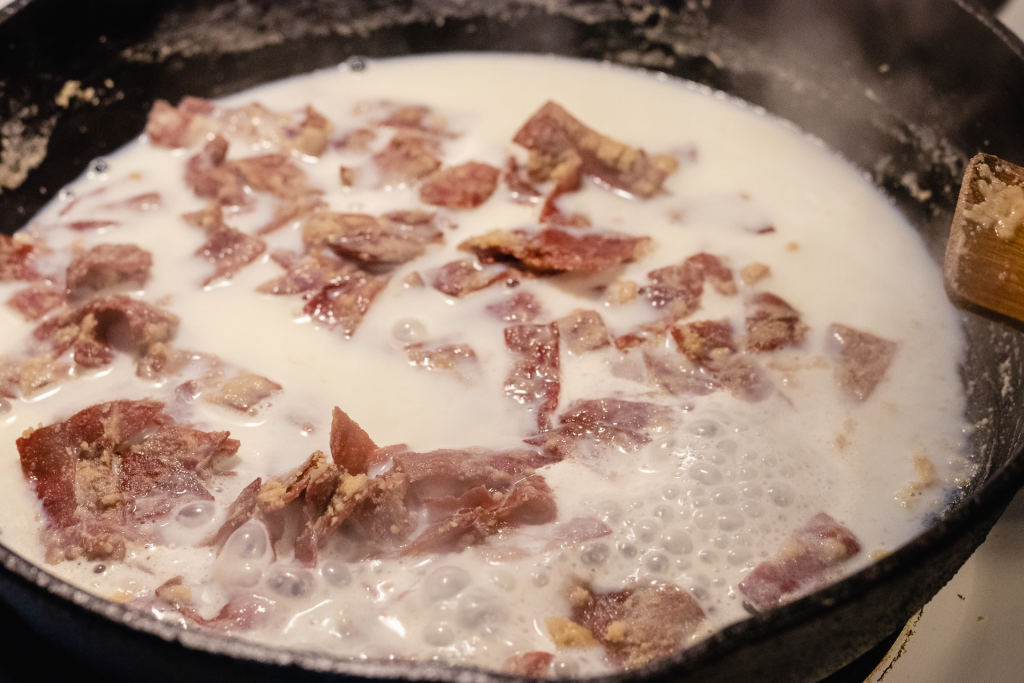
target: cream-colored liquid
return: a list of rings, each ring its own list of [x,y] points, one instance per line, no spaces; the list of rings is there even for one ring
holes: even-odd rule
[[[169,545],[133,549],[122,563],[65,562],[47,569],[98,594],[123,599],[148,595],[165,580],[181,574],[203,612],[212,617],[234,591],[253,591],[274,601],[271,627],[242,635],[264,643],[364,657],[408,656],[496,667],[515,652],[555,649],[543,620],[568,615],[567,585],[572,574],[591,580],[598,589],[620,589],[652,578],[675,583],[692,593],[708,616],[696,639],[745,616],[737,583],[815,513],[824,511],[854,531],[865,549],[842,570],[865,567],[874,551],[891,551],[921,531],[967,471],[962,454],[964,398],[956,370],[963,342],[953,310],[944,297],[938,270],[909,226],[861,176],[814,141],[729,99],[668,79],[609,66],[546,57],[457,55],[370,62],[361,72],[342,67],[277,83],[228,99],[225,106],[255,101],[288,112],[309,103],[344,132],[368,124],[353,108],[358,102],[384,100],[430,105],[461,135],[445,143],[445,164],[479,161],[502,167],[509,153],[526,158],[510,138],[543,102],[554,99],[594,129],[652,153],[677,153],[683,161],[660,196],[644,202],[589,186],[560,202],[564,211],[585,211],[599,228],[653,237],[656,249],[620,275],[644,284],[647,272],[704,251],[723,256],[734,271],[754,261],[771,266],[770,278],[740,291],[773,291],[799,310],[810,330],[803,348],[772,353],[777,394],[762,403],[745,403],[723,392],[683,400],[611,373],[624,360],[613,348],[574,357],[563,350],[560,410],[578,398],[617,397],[657,402],[675,409],[678,427],[635,454],[563,461],[540,470],[555,492],[560,521],[596,515],[614,532],[582,546],[548,549],[551,525],[515,529],[458,554],[344,564],[344,538],[327,545],[318,571],[299,570],[286,556],[243,562],[192,545],[219,524],[225,508],[246,483],[296,467],[315,449],[327,451],[331,408],[339,405],[380,444],[405,443],[419,452],[442,447],[519,448],[535,420],[501,390],[512,360],[501,339],[504,324],[483,311],[507,294],[497,286],[454,301],[432,288],[404,288],[403,279],[464,256],[455,245],[491,229],[536,226],[538,206],[514,203],[503,186],[476,211],[440,211],[458,226],[424,256],[399,268],[351,340],[302,317],[300,298],[257,295],[254,287],[282,273],[266,256],[223,284],[200,286],[212,267],[193,255],[205,237],[179,217],[204,205],[184,184],[184,162],[195,150],[171,152],[142,139],[107,159],[106,171],[89,173],[70,188],[76,198],[104,186],[108,190],[59,216],[68,199],[46,208],[28,228],[56,249],[50,263],[56,272],[71,258],[60,247],[108,242],[138,244],[154,253],[152,278],[138,295],[181,316],[176,347],[205,352],[281,384],[284,390],[252,417],[198,402],[177,416],[206,430],[229,429],[242,444],[234,475],[219,482],[217,515],[200,528],[185,528],[172,517],[160,522]],[[101,372],[57,385],[44,395],[14,401],[0,419],[0,542],[42,564],[41,509],[23,478],[14,441],[28,426],[52,423],[94,403],[117,398],[169,397],[178,379],[159,387],[135,377],[133,363],[123,358]],[[854,405],[837,389],[824,350],[826,328],[836,321],[899,343],[893,364],[869,401]],[[382,212],[419,206],[416,186],[340,188],[337,167],[362,163],[367,157],[330,151],[319,158],[296,157],[335,211]],[[482,363],[476,383],[411,366],[393,330],[413,318],[427,339],[470,343]],[[547,322],[579,308],[598,309],[614,335],[659,315],[643,298],[618,307],[576,294],[560,280],[537,279],[521,285],[542,300]],[[569,675],[606,670],[600,649],[558,651],[554,671]],[[708,290],[693,320],[730,318],[742,330],[742,297],[723,297]],[[0,353],[17,351],[33,327],[0,305]],[[940,484],[909,500],[900,493],[915,479],[914,456],[927,457],[935,466]],[[164,205],[144,214],[96,207],[147,191],[160,191]],[[308,582],[306,594],[290,598],[275,591],[269,578],[286,569]],[[229,224],[252,231],[269,219],[273,205],[263,198],[252,213],[228,217]],[[96,232],[70,233],[60,224],[101,214],[123,224]],[[301,230],[296,224],[267,237],[268,253],[279,246],[301,251]],[[233,159],[264,152],[235,142],[228,152]],[[0,282],[0,300],[21,286]],[[523,558],[507,560],[509,547],[526,551]]]

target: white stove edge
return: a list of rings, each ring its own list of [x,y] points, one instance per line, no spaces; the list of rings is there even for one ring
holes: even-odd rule
[[[943,590],[910,620],[885,658],[864,683],[1018,683],[1024,680],[1024,491],[1016,497],[984,543]],[[1024,37],[1024,0],[1011,0],[998,15],[1001,21],[1019,36]]]

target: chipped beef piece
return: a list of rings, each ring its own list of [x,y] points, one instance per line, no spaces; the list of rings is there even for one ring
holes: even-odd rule
[[[531,151],[531,170],[535,179],[542,181],[550,178],[553,171],[561,165],[573,162],[575,157],[582,173],[593,176],[605,184],[645,199],[655,196],[661,189],[663,182],[679,165],[672,156],[660,155],[651,158],[642,150],[633,148],[592,131],[555,102],[547,102],[523,126],[514,136],[513,141]]]
[[[128,284],[143,287],[148,279],[153,262],[152,253],[133,244],[99,244],[84,252],[76,254],[66,270],[66,285],[69,291],[74,292],[82,289],[101,290],[122,284]]]
[[[304,118],[295,137],[290,143],[296,150],[305,155],[318,157],[326,150],[329,137],[334,127],[328,119],[307,104],[304,111]]]
[[[303,229],[303,241],[311,249],[322,246],[328,247],[344,258],[372,266],[395,266],[417,258],[425,253],[427,245],[443,241],[443,235],[436,227],[433,214],[419,211],[403,211],[376,217],[366,214],[344,213],[322,213],[309,219]]]
[[[556,325],[519,324],[505,328],[504,334],[506,347],[518,356],[504,386],[506,395],[535,411],[539,431],[546,431],[550,425],[550,416],[557,406],[560,387],[559,332]]]
[[[22,280],[27,281],[37,279],[38,275],[31,264],[34,248],[29,238],[23,235],[11,236],[0,234],[0,282],[4,282]]]
[[[126,199],[106,204],[103,208],[110,208],[125,207],[138,212],[144,212],[162,207],[162,195],[158,192],[152,191],[133,196]]]
[[[292,260],[286,266],[287,272],[280,277],[261,284],[256,290],[262,293],[280,295],[291,295],[321,289],[331,282],[344,276],[355,273],[358,269],[355,265],[344,261],[328,251],[317,249],[306,255]]]
[[[495,266],[480,266],[471,259],[463,259],[447,263],[439,269],[432,282],[433,287],[446,295],[461,298],[469,294],[486,288],[496,283],[503,282],[510,284],[518,281],[520,274],[512,269]]]
[[[71,230],[80,231],[99,229],[107,227],[111,227],[120,225],[120,221],[106,220],[83,220],[79,221],[73,221],[67,224],[67,225]]]
[[[720,388],[720,383],[714,376],[675,353],[668,353],[644,349],[643,354],[644,364],[651,381],[671,394],[679,396],[694,395],[707,395]]]
[[[480,206],[493,194],[497,186],[500,170],[487,164],[476,162],[469,162],[458,166],[441,168],[425,178],[419,192],[420,200],[430,205],[456,209],[471,209]]]
[[[847,394],[858,401],[864,402],[874,391],[883,378],[897,350],[897,343],[845,325],[833,324],[828,329],[828,348],[838,362],[834,372],[835,381]]]
[[[223,383],[216,393],[207,395],[205,400],[210,403],[223,406],[244,413],[249,413],[258,405],[277,392],[282,391],[282,386],[264,377],[248,372],[242,372]]]
[[[411,181],[426,177],[442,166],[439,157],[440,145],[437,139],[411,130],[399,130],[385,147],[373,155],[373,159],[380,170],[385,183],[395,183]]]
[[[601,593],[594,591],[589,584],[577,579],[569,594],[572,607],[572,621],[586,629],[604,647],[608,657],[627,669],[636,669],[656,659],[668,656],[683,648],[688,638],[695,633],[705,616],[700,606],[688,593],[673,584],[658,583],[620,591]]]
[[[506,322],[531,323],[541,315],[541,303],[533,294],[523,291],[517,291],[502,301],[486,306],[486,311],[501,320]]]
[[[646,402],[628,401],[611,398],[574,401],[566,412],[559,416],[560,427],[527,438],[524,442],[542,447],[542,452],[562,458],[583,456],[590,453],[594,446],[609,446],[625,453],[633,452],[650,442],[653,436],[663,431],[671,424],[673,413],[670,408]]]
[[[591,310],[575,309],[570,315],[555,321],[561,339],[565,342],[569,352],[575,355],[607,346],[610,340],[609,333],[602,318],[598,312]]]
[[[185,97],[176,108],[171,106],[167,101],[160,99],[155,101],[149,114],[145,131],[153,144],[173,148],[179,148],[188,146],[194,142],[190,133],[190,128],[196,115],[208,116],[214,113],[215,107],[213,102],[192,97]]]
[[[699,365],[704,365],[716,358],[731,354],[738,350],[734,340],[731,322],[727,319],[715,321],[708,320],[676,324],[670,330],[679,350],[692,362]]]
[[[7,305],[19,313],[28,321],[36,321],[65,302],[66,294],[62,289],[46,282],[31,283],[27,288],[17,291],[6,301]]]
[[[429,370],[451,372],[464,381],[469,382],[480,375],[479,362],[475,352],[468,344],[446,344],[440,345],[421,342],[407,345],[405,348],[410,364]]]
[[[208,628],[224,632],[248,631],[258,627],[267,621],[273,612],[274,602],[265,597],[254,594],[234,595],[213,618],[203,617],[199,610],[192,602],[190,588],[184,584],[183,577],[177,576],[167,581],[156,589],[155,594],[158,599],[168,604],[180,613],[187,620]]]
[[[246,193],[244,178],[235,164],[226,162],[226,156],[229,143],[223,136],[217,135],[204,146],[201,151],[190,158],[186,164],[185,182],[198,197],[210,199],[219,205],[232,206],[244,206],[250,204],[250,199]]]
[[[178,316],[145,302],[122,295],[111,295],[91,300],[75,308],[61,311],[37,326],[33,333],[36,339],[52,341],[57,356],[72,347],[75,362],[85,367],[100,367],[113,359],[113,350],[110,345],[112,337],[116,337],[119,345],[130,353],[143,354],[150,344],[169,341],[177,331]]]
[[[323,194],[320,190],[310,189],[304,193],[289,197],[283,198],[275,210],[274,218],[256,231],[257,235],[265,235],[276,231],[295,221],[313,213],[317,210],[328,207],[323,198]]]
[[[502,672],[510,674],[530,678],[543,678],[549,676],[551,664],[554,658],[552,653],[540,651],[531,651],[510,656],[502,665]]]
[[[814,516],[784,543],[774,558],[758,564],[739,584],[739,591],[753,608],[762,612],[789,601],[812,590],[823,583],[829,570],[849,560],[861,550],[860,543],[850,530],[822,511]]]
[[[44,535],[48,561],[55,562],[84,556],[90,559],[123,559],[126,540],[141,538],[137,522],[166,513],[188,498],[213,499],[201,482],[221,459],[232,457],[240,445],[225,432],[205,433],[186,425],[178,425],[162,412],[162,402],[123,400],[92,406],[59,423],[26,432],[17,442],[24,476],[35,485],[36,494],[48,516],[48,529]]]
[[[238,170],[249,186],[254,190],[271,194],[282,199],[292,199],[308,192],[306,185],[307,176],[303,170],[293,162],[288,155],[279,152],[240,159],[228,164]]]
[[[575,235],[556,228],[548,228],[533,232],[521,229],[507,230],[495,230],[481,236],[468,239],[459,245],[460,250],[474,252],[482,263],[513,262],[517,268],[539,274],[553,274],[567,272],[591,273],[605,270],[634,261],[641,257],[650,243],[650,237],[635,237],[620,235],[589,233],[581,235]]]
[[[501,177],[509,189],[513,201],[526,204],[533,203],[543,194],[530,180],[528,176],[519,165],[515,157],[509,156],[503,173]]]
[[[535,469],[555,461],[534,451],[485,452],[461,450],[443,450],[415,454],[400,446],[379,450],[364,430],[340,409],[334,410],[330,440],[332,459],[329,463],[322,453],[314,453],[302,466],[262,484],[258,479],[247,487],[229,509],[227,520],[220,530],[203,541],[219,547],[242,524],[252,518],[265,520],[275,540],[288,528],[281,522],[285,507],[294,503],[301,506],[302,526],[294,539],[295,557],[309,567],[316,564],[317,549],[350,518],[354,522],[349,532],[359,537],[362,557],[371,558],[458,551],[506,528],[526,524],[544,524],[555,520],[557,509],[551,491]],[[373,478],[367,476],[370,462],[393,460],[392,468]],[[411,538],[426,510],[428,525],[420,535]]]
[[[304,312],[323,324],[340,326],[344,335],[349,338],[354,334],[375,297],[384,289],[390,279],[389,275],[372,274],[356,269],[334,279],[315,294],[311,296],[303,308]]]
[[[808,328],[800,319],[799,312],[778,296],[767,292],[762,292],[753,295],[747,303],[750,312],[745,321],[747,337],[745,345],[746,350],[757,353],[768,352],[791,346],[798,346],[802,343]]]
[[[191,224],[204,229],[208,240],[196,251],[196,255],[214,264],[215,272],[204,281],[203,286],[207,286],[220,279],[230,278],[245,266],[254,261],[266,250],[266,244],[263,240],[231,227],[224,222],[221,206],[212,205],[205,209],[182,217]]]
[[[774,392],[774,386],[756,360],[744,354],[739,354],[734,338],[731,322],[726,319],[717,321],[708,320],[677,324],[670,328],[678,348],[690,361],[701,368],[733,395],[742,400],[754,402],[765,399]]]
[[[439,137],[455,137],[455,135],[446,130],[447,123],[444,117],[433,113],[429,107],[421,105],[405,105],[394,108],[385,119],[377,121],[377,125],[418,131]]]
[[[137,444],[133,444],[121,452],[117,472],[118,487],[133,515],[140,519],[150,519],[167,514],[187,498],[213,500],[213,496],[204,486],[219,465],[237,454],[240,444],[237,440],[229,438],[229,432],[204,432],[187,425],[171,424],[160,426]]]
[[[705,283],[710,283],[717,292],[726,296],[736,295],[737,289],[731,269],[727,268],[717,256],[702,252],[686,259],[683,263],[654,270],[647,274],[652,284],[640,288],[639,292],[656,308],[667,307],[671,315],[676,318],[687,317],[699,307]]]
[[[355,421],[339,408],[335,407],[332,413],[332,422],[330,438],[330,450],[334,464],[342,470],[350,474],[365,474],[368,470],[368,463],[372,455],[378,448],[369,435]]]

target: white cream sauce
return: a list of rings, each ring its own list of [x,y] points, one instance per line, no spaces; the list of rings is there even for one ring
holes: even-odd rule
[[[864,568],[875,551],[891,551],[921,531],[969,471],[962,456],[964,400],[957,371],[963,341],[955,313],[943,294],[939,272],[913,231],[866,179],[815,141],[735,100],[657,75],[552,57],[473,54],[373,61],[357,72],[346,65],[241,93],[221,103],[233,107],[257,100],[276,111],[292,111],[310,103],[342,132],[368,124],[354,109],[358,102],[386,100],[432,106],[460,136],[444,144],[446,165],[475,160],[502,167],[509,153],[526,158],[510,138],[543,102],[554,99],[592,128],[647,152],[679,154],[682,164],[651,201],[636,201],[592,186],[561,200],[563,211],[586,211],[597,227],[654,238],[657,249],[620,275],[644,284],[647,272],[704,251],[723,256],[735,271],[754,261],[771,266],[771,277],[729,299],[707,291],[693,320],[729,318],[742,330],[742,293],[771,290],[799,310],[810,331],[802,349],[776,352],[768,371],[780,392],[762,403],[744,403],[722,392],[683,400],[609,373],[621,354],[609,349],[575,357],[562,350],[562,410],[577,398],[621,397],[659,402],[677,409],[679,428],[635,454],[553,464],[540,471],[555,491],[560,521],[596,515],[613,529],[612,535],[578,546],[546,550],[548,527],[523,527],[458,554],[404,560],[346,563],[343,536],[327,547],[318,570],[308,571],[261,551],[259,527],[236,552],[230,543],[219,559],[194,543],[219,525],[226,507],[246,483],[296,467],[315,449],[327,451],[331,408],[338,404],[380,444],[406,443],[416,450],[463,446],[520,447],[534,420],[501,391],[512,360],[502,342],[502,324],[483,310],[507,294],[496,287],[453,301],[432,288],[403,288],[403,278],[414,270],[424,274],[460,256],[456,244],[488,230],[536,225],[538,206],[513,203],[503,186],[479,210],[442,212],[456,227],[426,255],[400,268],[350,340],[303,317],[299,298],[256,295],[254,287],[282,273],[266,256],[221,285],[200,287],[213,267],[193,255],[205,236],[180,218],[205,206],[184,184],[184,162],[195,150],[172,152],[141,139],[106,159],[104,171],[90,170],[26,228],[53,246],[52,271],[67,266],[67,244],[134,243],[152,251],[156,262],[146,288],[131,294],[162,305],[183,319],[174,346],[212,354],[283,385],[284,391],[252,417],[198,402],[186,418],[205,430],[229,429],[242,444],[233,477],[221,481],[215,505],[160,521],[168,546],[131,548],[124,563],[66,562],[46,569],[99,595],[125,600],[148,595],[165,580],[181,574],[204,614],[214,615],[241,582],[275,602],[272,627],[243,635],[256,641],[359,657],[413,657],[497,667],[512,653],[555,649],[543,620],[569,613],[568,577],[579,574],[601,589],[619,589],[656,577],[689,590],[709,616],[695,640],[745,616],[737,583],[811,516],[823,510],[855,532],[865,549],[843,571]],[[34,562],[43,563],[40,507],[21,473],[14,441],[27,427],[54,422],[101,400],[165,396],[177,381],[159,387],[137,378],[131,361],[122,357],[111,367],[12,402],[0,418],[0,541]],[[824,350],[827,327],[836,321],[899,343],[893,364],[869,401],[853,405],[837,389]],[[330,150],[320,158],[296,157],[335,211],[382,212],[419,206],[416,186],[342,189],[337,169],[366,159]],[[481,360],[482,376],[475,384],[410,366],[393,328],[414,319],[427,339],[470,343]],[[599,297],[581,297],[555,279],[522,284],[542,300],[547,322],[580,307],[598,309],[615,335],[659,316],[642,297],[624,306],[605,306]],[[554,672],[569,676],[606,670],[599,649],[558,651]],[[0,305],[0,354],[17,352],[34,326]],[[899,493],[916,479],[914,456],[926,457],[936,466],[939,485],[909,499]],[[97,206],[148,191],[160,191],[164,204],[143,214]],[[253,213],[227,217],[230,225],[253,231],[270,217],[273,204],[262,198]],[[123,223],[98,231],[72,234],[61,223],[101,214]],[[301,229],[292,225],[267,238],[269,248],[301,249]],[[228,152],[233,159],[267,151],[235,142]],[[526,559],[507,559],[498,549],[526,548]],[[0,301],[23,285],[0,282]],[[73,197],[83,199],[64,216],[57,215]]]

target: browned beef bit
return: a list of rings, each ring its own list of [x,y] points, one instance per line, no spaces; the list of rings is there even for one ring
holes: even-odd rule
[[[653,350],[643,350],[644,362],[650,381],[676,396],[697,395],[708,395],[721,387],[720,381],[704,369],[689,362],[686,358],[674,353],[666,353]]]
[[[329,138],[334,126],[328,119],[307,104],[304,113],[304,118],[295,137],[291,141],[292,146],[302,154],[318,157],[326,150]]]
[[[681,318],[691,314],[699,307],[706,281],[719,293],[728,296],[734,295],[738,292],[731,269],[725,266],[717,256],[702,252],[688,258],[681,264],[666,267],[652,271],[648,274],[651,284],[640,288],[640,293],[647,298],[654,307],[666,307],[674,318]]]
[[[517,291],[501,301],[487,306],[486,311],[501,320],[507,322],[527,323],[532,322],[540,316],[542,310],[540,301],[531,293],[524,291]]]
[[[501,178],[508,187],[513,201],[526,204],[535,203],[543,195],[540,191],[531,181],[525,169],[521,167],[515,157],[509,156]]]
[[[304,312],[323,324],[340,327],[346,337],[351,337],[355,332],[375,297],[382,291],[389,281],[390,275],[372,274],[357,269],[332,280],[318,292],[311,296],[303,308]]]
[[[160,402],[123,400],[96,405],[79,412],[67,420],[30,431],[16,441],[24,475],[31,481],[48,517],[45,538],[48,562],[85,557],[89,559],[124,559],[126,541],[142,538],[138,522],[165,514],[179,504],[192,499],[213,499],[201,481],[224,459],[232,457],[240,445],[225,432],[205,433],[186,425],[179,425],[164,413]]]
[[[625,453],[634,452],[651,441],[654,436],[664,432],[673,422],[673,412],[670,408],[647,402],[628,401],[611,398],[574,401],[566,412],[559,416],[560,427],[527,438],[525,443],[540,446],[544,453],[556,456],[560,459],[585,456],[591,453],[595,447],[610,447]]]
[[[191,157],[186,164],[185,182],[192,189],[196,196],[213,200],[216,204],[230,206],[242,206],[250,203],[250,199],[245,190],[245,179],[235,164],[226,162],[228,143],[226,139],[218,134],[205,145],[202,151]]]
[[[123,284],[143,287],[148,279],[153,262],[152,253],[133,244],[100,244],[75,255],[66,271],[66,287],[71,292],[85,289],[97,291]]]
[[[569,315],[559,319],[555,322],[559,330],[559,336],[565,343],[570,353],[577,355],[609,345],[610,338],[608,330],[598,311],[580,309],[576,309]]]
[[[6,301],[6,305],[18,312],[25,320],[36,321],[65,302],[66,296],[65,291],[47,282],[38,282],[30,284],[27,288],[17,291]]]
[[[861,402],[866,400],[874,391],[883,378],[898,348],[897,343],[848,326],[836,323],[830,326],[828,332],[828,347],[831,353],[837,360],[834,376],[837,383],[848,395]]]
[[[420,200],[429,205],[458,209],[469,209],[478,207],[491,197],[497,186],[500,170],[487,164],[476,162],[468,162],[458,166],[442,168],[425,178],[419,192]]]
[[[739,590],[749,604],[759,611],[764,611],[792,600],[824,583],[829,570],[847,561],[861,551],[861,544],[851,531],[823,511],[814,516],[782,545],[775,557],[757,565],[739,584]]]
[[[665,179],[679,166],[673,157],[665,155],[650,157],[642,150],[633,148],[591,130],[555,102],[548,102],[530,118],[512,140],[532,152],[531,167],[535,179],[547,180],[559,165],[564,164],[574,156],[578,157],[582,172],[595,177],[608,185],[645,199],[655,196],[660,190]]]
[[[557,407],[560,385],[559,331],[556,325],[519,324],[505,328],[504,334],[506,347],[517,357],[504,386],[506,395],[536,412],[538,430],[545,431],[550,427],[550,416]]]
[[[447,130],[447,120],[441,115],[435,113],[431,108],[421,105],[403,105],[397,106],[389,102],[380,102],[386,109],[390,110],[386,118],[376,121],[376,125],[396,128],[419,132],[441,138],[453,138],[458,136]]]
[[[22,234],[11,236],[0,234],[0,282],[4,282],[22,280],[27,281],[37,279],[38,275],[32,265],[34,247],[29,237]]]
[[[443,242],[443,234],[437,229],[432,215],[425,212],[396,212],[378,218],[367,214],[345,213],[320,213],[310,218],[304,226],[303,238],[307,248],[328,247],[343,257],[364,264],[374,266],[395,266],[412,260],[424,254],[428,245]]]
[[[705,617],[703,610],[689,594],[674,584],[658,583],[620,591],[598,593],[587,583],[577,579],[571,589],[572,621],[588,630],[605,649],[610,659],[627,669],[638,668],[654,660],[671,655],[683,648],[688,638],[694,634]]]
[[[504,282],[508,284],[517,283],[521,276],[518,272],[508,268],[497,266],[481,266],[472,259],[463,259],[450,262],[440,268],[434,278],[432,284],[435,289],[449,296],[460,298],[498,283]]]
[[[770,352],[781,348],[801,345],[809,327],[801,322],[799,312],[777,295],[765,291],[753,295],[747,303],[749,312],[745,322],[747,336],[745,346],[746,350],[757,353]]]
[[[481,372],[478,359],[473,349],[467,344],[430,344],[421,342],[407,345],[406,351],[410,364],[432,371],[447,372],[466,382],[470,382],[479,376]]]
[[[244,413],[252,413],[257,406],[276,393],[282,391],[282,386],[265,377],[247,372],[242,372],[221,384],[217,392],[206,396],[207,402],[223,406]]]
[[[510,674],[530,678],[543,678],[549,676],[551,664],[555,656],[551,653],[540,651],[531,651],[510,656],[502,665],[502,672]]]
[[[442,166],[439,157],[440,145],[437,139],[414,131],[399,130],[384,148],[373,155],[373,160],[380,170],[384,183],[398,183],[416,180],[426,177]]]
[[[332,463],[318,451],[299,467],[261,485],[258,479],[247,487],[231,507],[225,525],[205,542],[219,546],[248,519],[257,518],[266,522],[273,541],[293,544],[296,559],[310,566],[316,562],[318,548],[336,533],[344,533],[357,549],[353,560],[458,551],[502,530],[524,524],[544,524],[555,520],[557,509],[551,491],[536,469],[555,461],[536,452],[524,450],[489,452],[474,450],[443,450],[417,454],[399,446],[379,450],[367,434],[345,413],[335,407],[331,436]],[[302,527],[297,533],[282,522],[287,506],[297,505]],[[368,477],[369,462],[392,460],[391,468],[373,478]],[[424,518],[427,528],[414,535]],[[295,534],[294,538],[281,538],[286,533]]]
[[[495,230],[478,237],[470,238],[459,245],[460,250],[474,252],[482,263],[510,262],[522,270],[544,275],[572,272],[591,273],[606,270],[641,258],[650,244],[650,238],[608,234],[590,233],[575,235],[556,228],[548,228],[537,231],[529,231],[521,229],[507,230]]]
[[[145,132],[154,144],[172,148],[186,147],[198,140],[197,134],[190,131],[194,118],[198,115],[208,116],[214,113],[215,106],[213,102],[191,97],[185,97],[176,109],[164,100],[156,100],[149,114]]]
[[[85,367],[99,367],[113,360],[112,342],[116,341],[119,347],[130,353],[142,355],[152,343],[169,341],[177,331],[178,319],[174,314],[142,301],[123,295],[112,295],[88,301],[77,307],[60,311],[37,326],[32,334],[41,341],[50,340],[57,356],[70,348],[76,363]]]
[[[733,335],[733,330],[730,320],[724,319],[719,321],[706,320],[687,323],[680,323],[673,326],[671,332],[679,350],[692,362],[699,365],[706,364],[714,359],[724,357],[736,352],[737,348]]]
[[[164,379],[172,375],[180,374],[187,365],[203,357],[201,354],[178,349],[165,342],[155,342],[148,346],[145,354],[139,359],[136,370],[136,376],[153,381]]]
[[[266,250],[266,243],[261,239],[221,223],[213,228],[207,230],[208,239],[195,254],[214,264],[215,271],[203,283],[204,287],[218,280],[230,278],[244,267],[257,259]]]
[[[338,279],[356,272],[357,268],[354,264],[344,261],[329,251],[317,249],[302,257],[297,257],[286,266],[287,272],[280,277],[261,284],[256,290],[262,293],[280,295],[289,295],[318,290]]]

